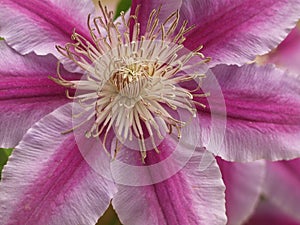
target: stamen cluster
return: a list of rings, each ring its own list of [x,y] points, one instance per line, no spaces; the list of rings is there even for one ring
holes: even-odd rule
[[[149,136],[154,150],[159,151],[154,137],[163,138],[163,134],[172,133],[175,127],[179,139],[181,135],[180,129],[186,125],[186,121],[181,121],[176,115],[176,111],[180,109],[188,111],[192,116],[196,116],[196,109],[195,104],[203,105],[194,101],[193,91],[183,87],[181,83],[204,78],[204,74],[196,72],[188,73],[191,68],[209,61],[199,52],[203,46],[187,53],[184,49],[183,43],[185,39],[184,35],[192,29],[192,27],[187,28],[187,21],[183,22],[182,26],[178,29],[179,13],[175,12],[162,23],[158,19],[160,9],[151,11],[145,33],[141,34],[140,24],[137,19],[138,9],[134,15],[128,17],[123,12],[117,21],[113,21],[113,12],[108,12],[107,8],[100,5],[102,16],[91,19],[90,15],[88,19],[91,40],[87,39],[74,31],[72,38],[74,42],[66,44],[65,47],[57,46],[58,51],[63,55],[74,62],[85,71],[84,79],[77,81],[67,81],[58,72],[59,78],[52,78],[55,82],[68,88],[74,88],[78,93],[71,97],[67,91],[68,97],[79,102],[85,112],[90,112],[84,122],[94,119],[94,123],[86,133],[86,137],[103,137],[103,145],[105,149],[108,132],[114,132],[120,143],[137,138],[139,143],[139,148],[143,162],[146,157],[146,151],[145,138]],[[189,63],[196,58],[197,64]]]

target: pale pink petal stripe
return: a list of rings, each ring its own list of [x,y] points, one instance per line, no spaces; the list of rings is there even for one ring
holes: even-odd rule
[[[63,106],[47,116],[34,125],[28,132],[14,151],[3,171],[2,178],[0,185],[0,223],[5,225],[22,224],[47,225],[72,225],[77,224],[94,225],[99,217],[102,215],[108,206],[113,195],[116,190],[113,183],[103,178],[90,167],[83,157],[76,144],[73,134],[71,133],[64,135],[60,133],[64,131],[72,125],[71,121],[72,105],[68,104]],[[86,147],[90,151],[94,147],[87,143]]]

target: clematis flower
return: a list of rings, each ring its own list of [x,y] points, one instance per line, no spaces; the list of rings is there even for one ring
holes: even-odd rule
[[[289,159],[299,156],[300,102],[299,78],[272,66],[244,65],[259,55],[266,53],[283,39],[299,18],[300,1],[193,1],[132,1],[131,10],[113,22],[111,13],[101,6],[103,17],[95,17],[94,7],[91,2],[75,0],[61,1],[54,0],[42,1],[0,0],[0,35],[6,39],[1,42],[2,57],[0,63],[2,112],[0,116],[0,127],[1,147],[16,147],[3,172],[3,178],[0,185],[0,217],[4,224],[95,224],[111,202],[123,224],[226,224],[224,186],[216,160],[206,150],[231,161],[252,161],[263,158],[272,160]],[[172,163],[165,163],[177,148],[186,161],[180,170]],[[137,151],[132,151],[124,144],[137,136]],[[224,122],[222,103],[224,99],[227,110],[227,125],[225,135],[223,131]],[[153,134],[159,135],[163,130],[165,135],[157,146]],[[219,98],[214,78],[221,87],[224,98]],[[55,77],[55,65],[57,58],[62,63]],[[249,206],[240,209],[242,217],[246,216]],[[78,113],[78,104],[72,104],[74,99],[85,109]],[[192,153],[188,143],[195,143],[195,149]],[[242,221],[245,219],[237,216],[230,221]],[[159,169],[151,169],[160,162],[164,162]],[[200,80],[195,90],[193,79]],[[127,170],[128,164],[139,170]],[[81,123],[74,125],[76,118],[82,119]],[[191,118],[195,122],[184,128]],[[104,150],[115,158],[112,162]],[[150,135],[150,145],[144,142]],[[175,110],[182,112],[180,119]],[[123,162],[122,166],[115,166],[117,162]],[[64,95],[66,88],[69,99]]]

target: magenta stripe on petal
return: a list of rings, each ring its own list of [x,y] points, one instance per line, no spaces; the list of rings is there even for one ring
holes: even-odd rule
[[[14,77],[6,77],[1,80],[0,87],[0,101],[4,100],[35,97],[36,96],[59,96],[64,99],[64,93],[65,89],[61,86],[58,85],[48,78],[45,73],[44,79],[39,76],[37,77],[31,76],[33,77],[18,77],[17,79]]]
[[[14,151],[3,171],[3,177],[0,186],[0,218],[2,223],[6,225],[11,224],[59,225],[88,224],[94,225],[99,217],[103,214],[109,203],[115,190],[114,186],[111,181],[106,180],[94,171],[84,159],[76,144],[73,134],[62,135],[61,132],[72,125],[71,121],[72,105],[70,104],[64,106],[50,114],[37,123],[34,127],[30,129],[21,142]],[[92,147],[87,144],[87,148]]]

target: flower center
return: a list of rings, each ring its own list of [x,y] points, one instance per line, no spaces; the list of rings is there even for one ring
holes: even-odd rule
[[[123,90],[127,85],[131,84],[136,83],[140,80],[145,78],[150,77],[153,75],[153,67],[144,63],[132,63],[134,64],[126,65],[120,65],[120,66],[117,70],[117,71],[112,74],[111,81],[116,87],[119,91]]]
[[[182,121],[175,112],[180,109],[186,111],[192,116],[196,115],[195,104],[204,105],[194,101],[195,91],[182,87],[183,83],[202,79],[205,75],[192,68],[205,63],[209,60],[199,52],[202,46],[192,51],[185,51],[183,46],[184,36],[191,28],[186,28],[187,22],[184,22],[180,29],[176,29],[179,21],[178,11],[169,16],[164,23],[159,23],[159,10],[153,10],[150,16],[145,34],[140,35],[140,25],[137,20],[138,11],[127,19],[124,13],[121,13],[120,21],[113,21],[113,13],[108,11],[100,4],[103,16],[95,18],[92,23],[89,15],[89,24],[92,42],[75,32],[71,35],[75,43],[69,43],[64,47],[58,47],[59,52],[74,62],[85,71],[84,79],[77,81],[66,81],[58,72],[59,78],[52,78],[55,82],[66,87],[76,89],[77,93],[74,97],[68,96],[81,104],[84,111],[90,112],[85,121],[94,120],[93,125],[86,132],[86,137],[98,137],[103,136],[103,145],[105,149],[108,132],[114,132],[120,144],[131,140],[136,136],[143,161],[146,157],[146,150],[145,137],[150,137],[152,148],[159,152],[155,140],[155,136],[163,140],[163,134],[177,133],[178,138],[181,138],[181,129],[189,121]],[[133,23],[132,31],[130,31],[131,20]],[[206,94],[197,94],[198,98]],[[114,149],[116,154],[119,149]]]

